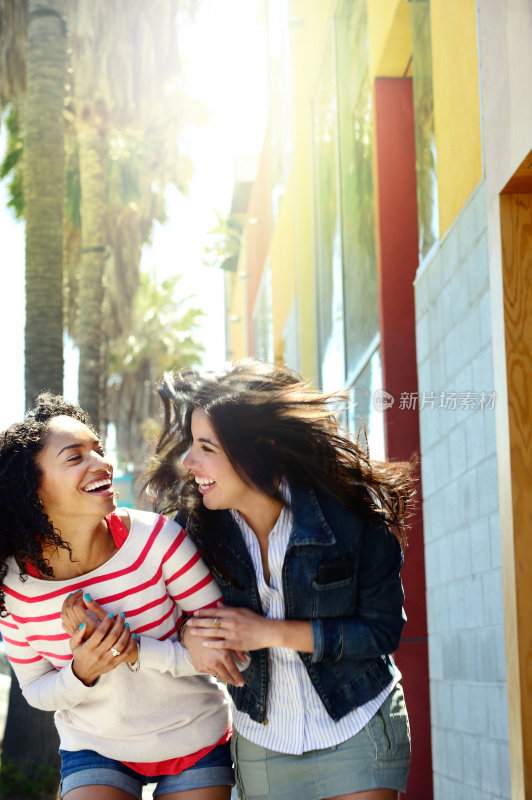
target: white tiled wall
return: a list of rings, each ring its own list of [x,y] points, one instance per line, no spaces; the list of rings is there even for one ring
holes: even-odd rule
[[[493,392],[493,378],[485,196],[484,185],[480,184],[443,240],[421,268],[416,279],[416,317],[428,620],[432,733],[435,800],[488,800],[511,797],[510,785],[501,570],[495,442],[494,411],[490,407],[480,408],[482,391],[488,398]],[[456,409],[438,407],[456,391]],[[423,394],[444,399],[421,407]],[[459,408],[467,393],[477,408]]]

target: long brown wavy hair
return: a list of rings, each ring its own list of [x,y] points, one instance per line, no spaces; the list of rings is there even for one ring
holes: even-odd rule
[[[295,372],[283,366],[269,364],[248,358],[220,372],[203,372],[188,370],[166,375],[157,385],[164,411],[164,422],[153,462],[144,488],[158,510],[168,513],[179,511],[204,558],[215,571],[224,574],[223,535],[209,536],[206,522],[209,512],[205,509],[192,474],[182,464],[182,458],[192,444],[191,419],[194,409],[201,409],[206,413],[217,437],[232,466],[243,480],[271,497],[282,501],[279,491],[279,478],[283,476],[291,483],[304,484],[330,493],[343,505],[365,519],[390,526],[404,547],[407,510],[414,492],[409,465],[370,461],[367,450],[358,439],[340,427],[337,421],[338,414],[348,403],[348,393],[325,394],[312,388]]]

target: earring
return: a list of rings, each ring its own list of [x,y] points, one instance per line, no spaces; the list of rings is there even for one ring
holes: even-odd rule
[[[43,506],[42,500],[39,497],[36,504],[39,510],[42,510]]]

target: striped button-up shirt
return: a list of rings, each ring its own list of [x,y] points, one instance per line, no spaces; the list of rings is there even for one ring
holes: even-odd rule
[[[272,647],[269,651],[269,683],[267,717],[268,723],[264,724],[253,721],[248,715],[233,708],[233,722],[236,729],[243,737],[265,748],[288,754],[300,754],[311,750],[328,748],[345,741],[360,731],[378,710],[384,702],[401,676],[396,666],[394,677],[388,686],[378,695],[364,705],[353,710],[336,722],[328,714],[306,671],[305,665],[295,650],[281,647]],[[290,508],[285,506],[269,535],[268,544],[268,564],[270,575],[269,585],[265,580],[258,540],[239,512],[231,511],[238,524],[254,566],[264,615],[271,619],[284,619],[284,598],[282,582],[282,568],[293,522],[293,518]],[[284,481],[280,489],[289,501],[289,489]]]

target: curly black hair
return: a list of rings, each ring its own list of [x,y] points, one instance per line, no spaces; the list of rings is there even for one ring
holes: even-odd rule
[[[279,477],[284,476],[291,482],[307,485],[327,491],[346,507],[365,519],[383,522],[393,529],[402,545],[406,544],[406,522],[414,493],[410,464],[383,463],[370,460],[367,450],[337,423],[337,415],[348,403],[348,395],[343,392],[328,394],[315,390],[295,372],[283,366],[269,364],[253,359],[245,359],[219,372],[202,372],[187,370],[165,376],[158,385],[164,412],[164,422],[155,457],[144,488],[158,509],[168,513],[179,510],[189,532],[210,568],[226,577],[223,535],[210,536],[206,522],[208,516],[192,474],[180,461],[192,443],[191,421],[193,410],[200,408],[207,414],[219,441],[231,464],[244,482],[255,486],[269,496],[283,502],[279,490]]]
[[[33,407],[26,415],[23,421],[14,424],[0,433],[0,616],[5,616],[4,580],[7,572],[7,559],[12,556],[16,560],[22,581],[27,578],[28,563],[34,566],[42,576],[53,577],[53,570],[43,555],[43,547],[50,545],[70,550],[70,546],[62,539],[60,531],[53,526],[52,522],[44,512],[38,495],[41,473],[36,458],[45,446],[50,421],[57,416],[69,416],[85,424],[98,436],[89,416],[78,406],[67,401],[62,397],[47,391],[38,396]]]

